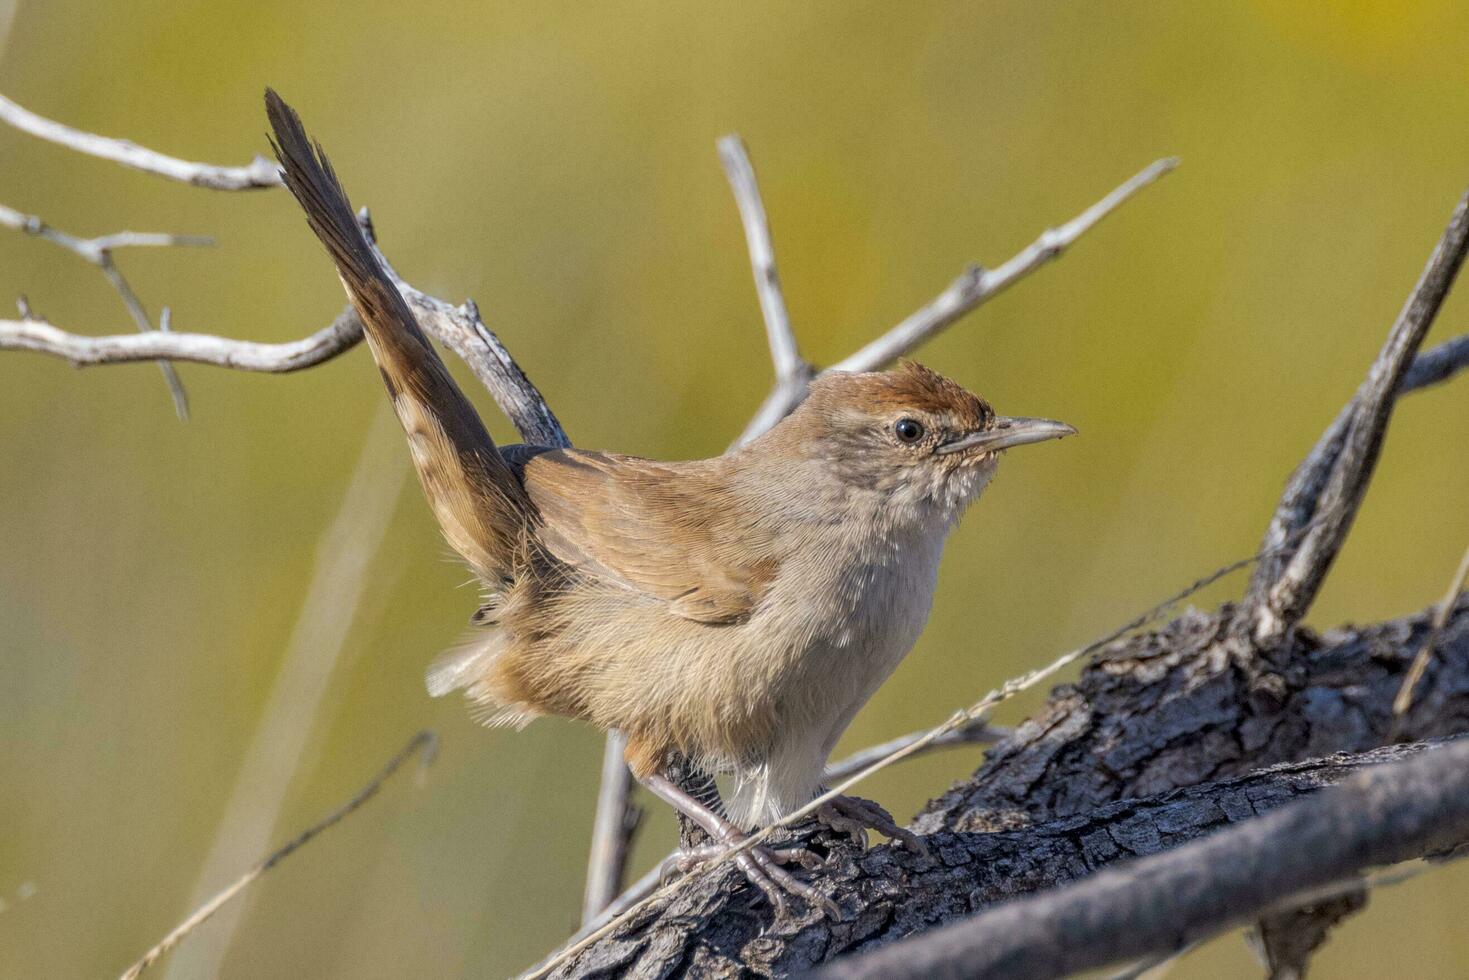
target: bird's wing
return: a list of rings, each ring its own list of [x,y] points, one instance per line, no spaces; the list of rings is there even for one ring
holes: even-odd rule
[[[677,616],[711,624],[736,622],[748,616],[763,596],[778,569],[774,535],[750,509],[729,493],[709,462],[673,464],[611,454],[573,450],[538,451],[507,446],[506,460],[521,471],[523,483],[540,518],[538,536],[556,557],[579,571],[664,600]]]

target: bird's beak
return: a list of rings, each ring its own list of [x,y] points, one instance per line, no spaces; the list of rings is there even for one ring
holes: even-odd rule
[[[996,452],[1004,449],[1061,438],[1076,433],[1076,429],[1068,424],[1049,419],[999,416],[990,427],[966,434],[938,446],[935,452],[942,454],[964,451],[975,452]]]

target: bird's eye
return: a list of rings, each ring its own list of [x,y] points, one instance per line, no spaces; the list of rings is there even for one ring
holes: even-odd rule
[[[912,444],[922,439],[925,430],[921,423],[911,418],[902,418],[895,423],[894,432],[901,443]]]

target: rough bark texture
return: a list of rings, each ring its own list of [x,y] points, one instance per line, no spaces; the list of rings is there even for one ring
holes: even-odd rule
[[[800,908],[778,922],[732,869],[689,884],[665,907],[636,915],[557,971],[559,977],[783,976],[935,926],[1004,900],[1054,887],[1133,856],[1159,852],[1328,786],[1367,762],[1397,757],[1411,747],[1381,748],[1388,739],[1393,697],[1428,628],[1424,614],[1318,636],[1298,629],[1274,652],[1257,652],[1227,606],[1215,613],[1189,612],[1158,631],[1120,641],[1101,653],[1074,684],[1056,688],[1045,708],[994,749],[980,770],[928,805],[912,827],[931,836],[932,862],[883,845],[863,855],[829,840],[833,858],[816,879],[845,911],[845,922],[833,923]],[[1412,740],[1469,732],[1469,604],[1460,601],[1400,738]]]

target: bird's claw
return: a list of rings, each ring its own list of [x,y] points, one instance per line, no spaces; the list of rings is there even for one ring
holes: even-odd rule
[[[867,843],[866,830],[870,828],[887,837],[899,842],[908,850],[923,857],[930,857],[930,851],[921,837],[898,825],[889,812],[873,801],[851,796],[836,796],[816,810],[817,818],[833,830],[851,838],[858,847],[865,850]]]
[[[814,908],[819,908],[834,921],[841,921],[841,911],[834,901],[817,891],[814,887],[795,878],[781,865],[798,864],[806,870],[814,870],[823,864],[822,857],[805,847],[769,848],[756,845],[734,855],[734,861],[749,882],[760,890],[775,909],[777,918],[784,917],[788,910],[787,895],[794,895]],[[731,837],[723,842],[685,850],[671,858],[672,867],[684,873],[719,859],[743,842],[744,837]],[[671,870],[669,863],[665,863],[664,874]]]

